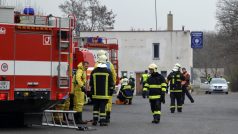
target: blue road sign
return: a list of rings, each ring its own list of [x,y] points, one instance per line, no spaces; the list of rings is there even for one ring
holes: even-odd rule
[[[191,32],[191,48],[203,48],[203,32]]]

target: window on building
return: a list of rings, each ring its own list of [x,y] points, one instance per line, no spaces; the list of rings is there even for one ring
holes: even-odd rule
[[[159,49],[160,43],[153,43],[153,58],[155,59],[159,59]]]

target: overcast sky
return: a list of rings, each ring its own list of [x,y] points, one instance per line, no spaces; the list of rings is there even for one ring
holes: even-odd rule
[[[158,29],[163,30],[167,29],[167,14],[171,11],[174,17],[174,29],[177,30],[181,29],[183,24],[185,26],[185,30],[198,31],[215,31],[216,19],[215,17],[216,13],[216,4],[217,0],[157,0],[157,11]],[[98,0],[103,4],[113,11],[116,15],[115,30],[130,30],[131,28],[143,30],[149,30],[150,28],[155,29],[156,25],[155,20],[155,0]],[[6,3],[15,3],[25,5],[29,4],[36,7],[42,11],[47,14],[51,13],[58,16],[62,16],[64,14],[59,10],[58,5],[67,0],[2,0]]]

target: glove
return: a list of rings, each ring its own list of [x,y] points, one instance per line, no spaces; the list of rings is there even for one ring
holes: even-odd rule
[[[70,104],[69,109],[72,110],[74,106],[74,94],[70,93],[69,96],[70,100]]]
[[[142,96],[145,100],[146,97],[146,93],[148,92],[144,91],[142,92]]]

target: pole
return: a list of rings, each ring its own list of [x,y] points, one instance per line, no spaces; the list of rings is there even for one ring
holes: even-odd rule
[[[155,0],[155,15],[156,27],[156,32],[157,30],[157,0]]]

